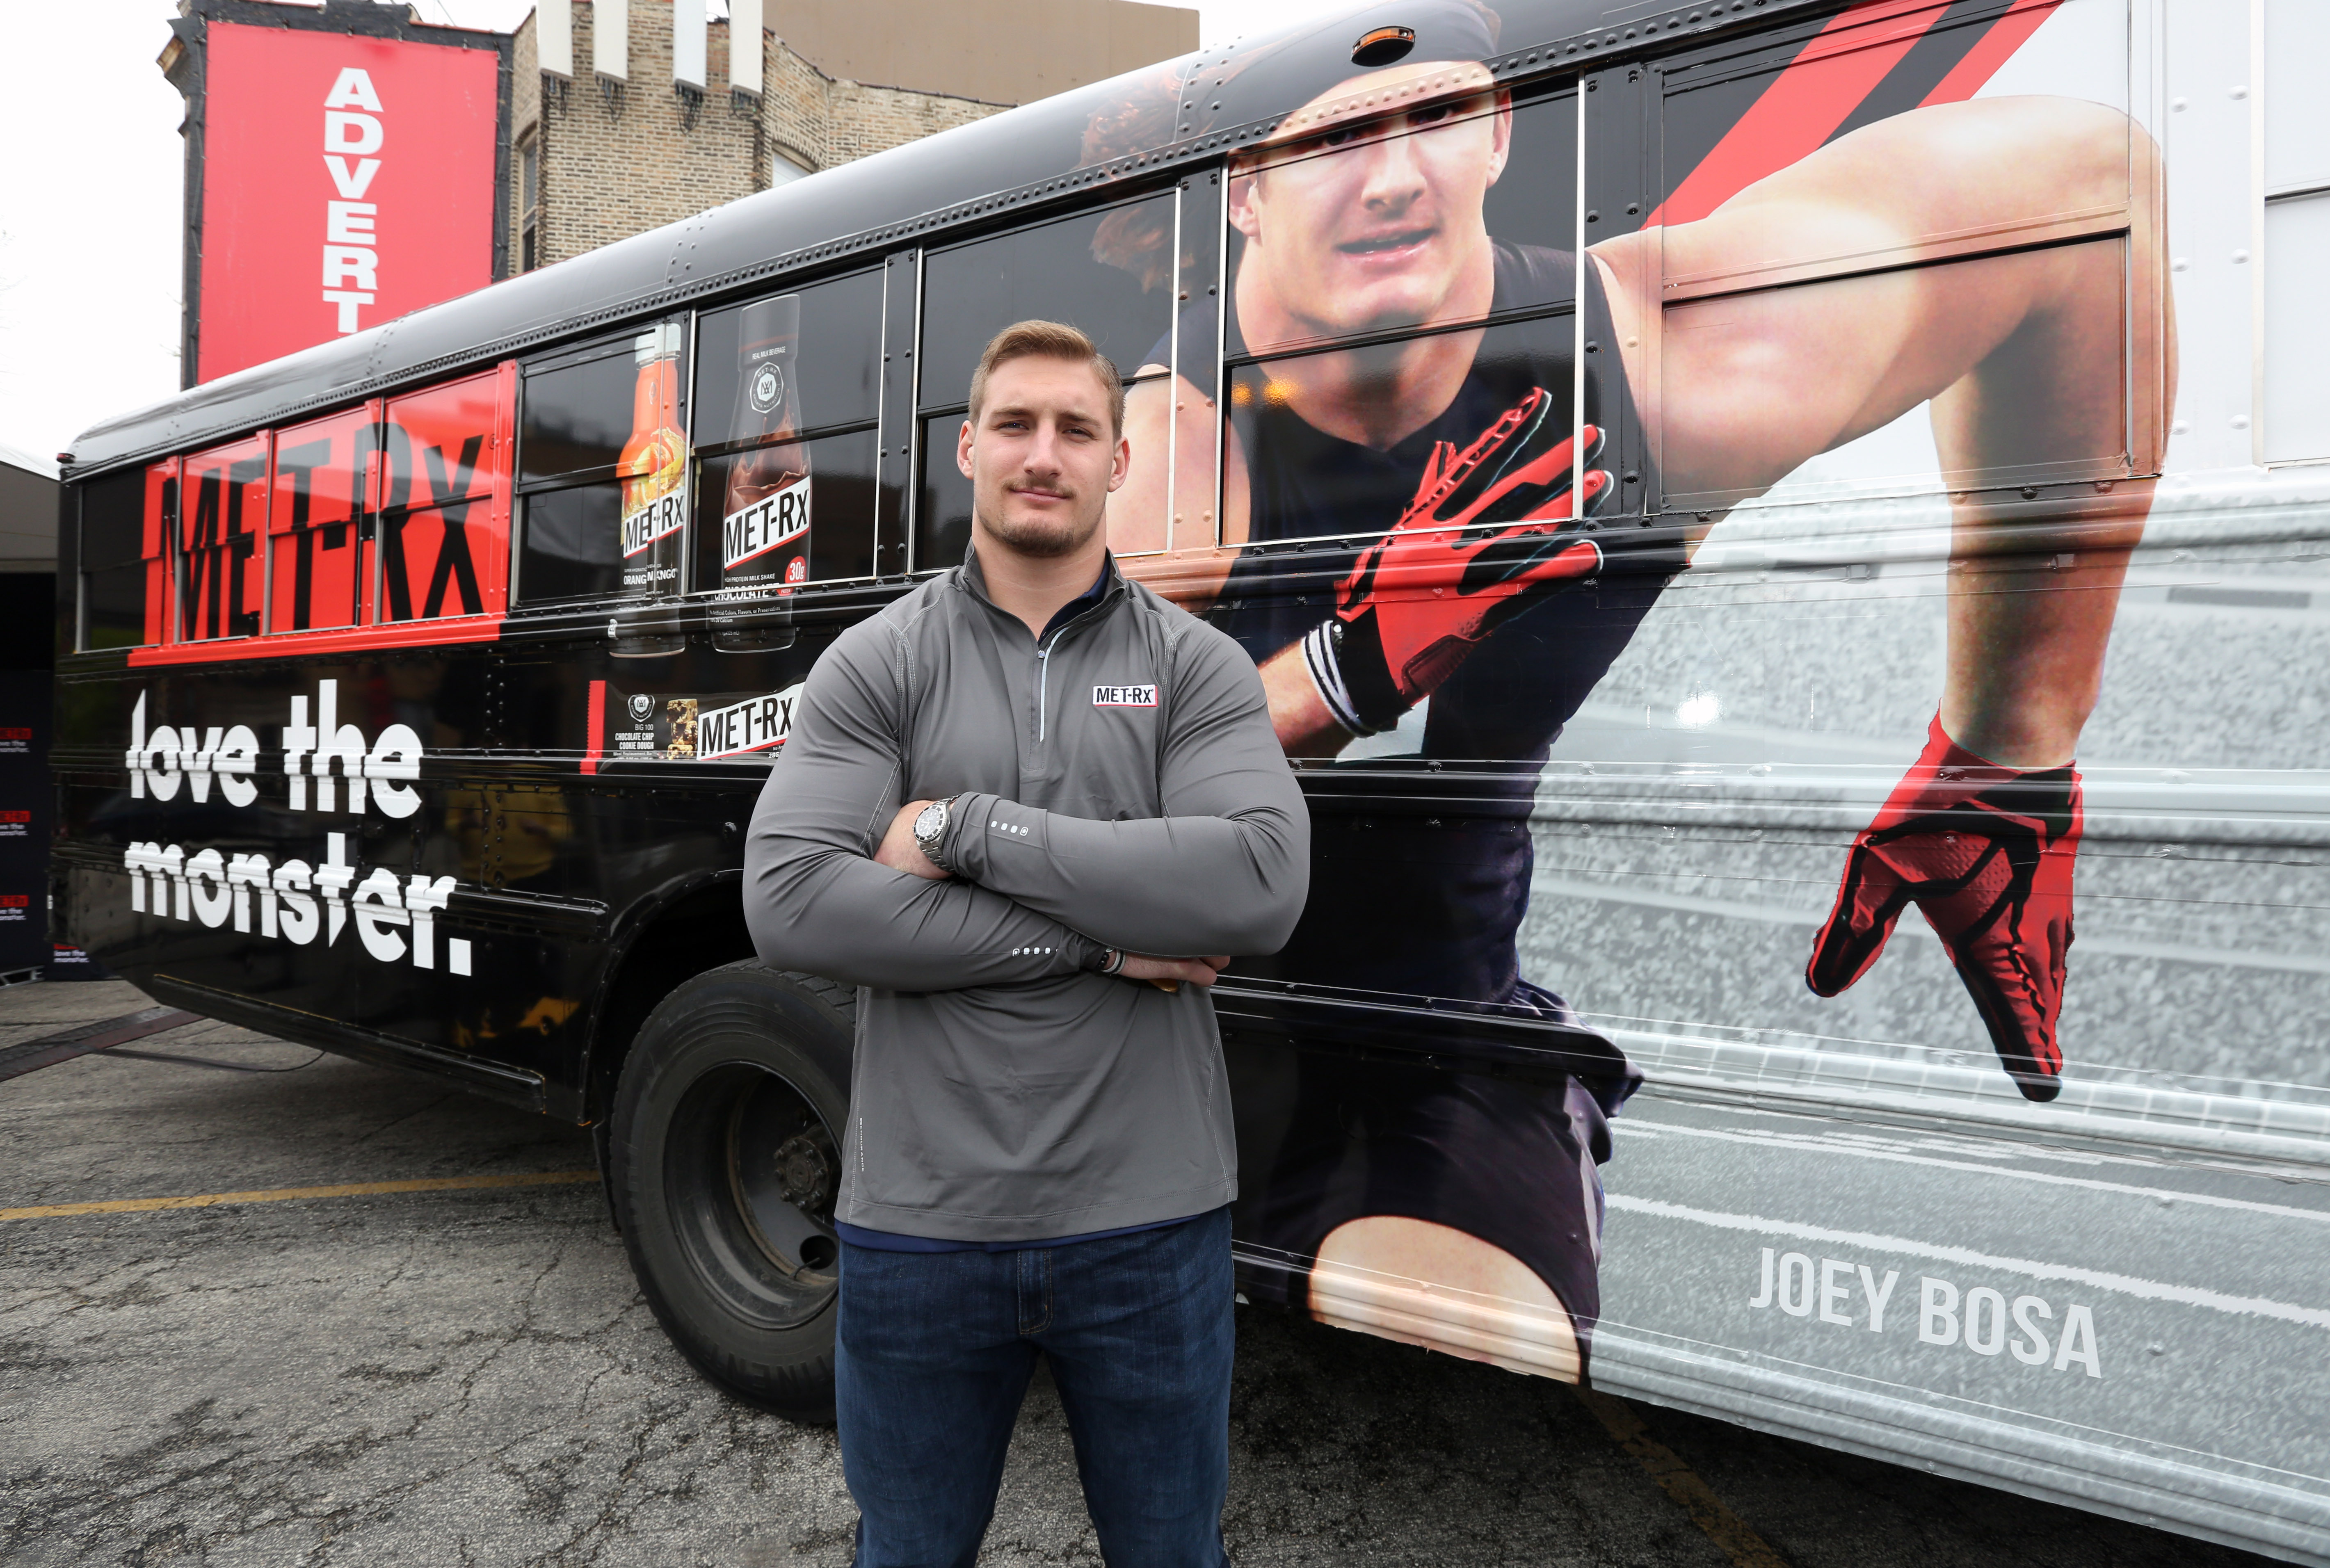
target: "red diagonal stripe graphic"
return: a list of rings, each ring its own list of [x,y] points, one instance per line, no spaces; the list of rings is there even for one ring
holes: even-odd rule
[[[2059,0],[2016,0],[2007,12],[1994,21],[1964,57],[1922,102],[1927,105],[1964,101],[1971,99],[2062,2]]]
[[[1727,135],[1645,222],[1645,227],[1697,221],[1752,184],[1819,148],[1929,28],[1946,6],[1936,0],[1869,0],[1837,15],[1776,77]]]

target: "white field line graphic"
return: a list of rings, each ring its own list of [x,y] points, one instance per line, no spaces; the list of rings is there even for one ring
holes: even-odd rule
[[[2316,1327],[2330,1328],[2330,1311],[2256,1298],[2237,1297],[2208,1289],[2030,1260],[1992,1255],[1964,1248],[1936,1245],[1883,1234],[1845,1231],[1751,1215],[1702,1210],[1651,1199],[1609,1194],[1605,1200],[1609,1208],[1691,1222],[1719,1229],[1831,1243],[2082,1284],[2144,1299],[2206,1308],[2235,1315],[2268,1318]]]
[[[2256,1213],[2330,1224],[2330,1213],[2166,1188],[2150,1187],[2092,1178],[2005,1168],[1962,1161],[1827,1141],[1814,1135],[1746,1134],[1629,1118],[1611,1124],[1617,1133],[1653,1136],[1675,1135],[1802,1152],[1843,1156],[1970,1172],[1983,1176],[2232,1210]]]
[[[1531,899],[1598,902],[1759,923],[1811,928],[1825,922],[1825,909],[1710,897],[1541,874],[1531,878]],[[2078,940],[2082,953],[2186,962],[2209,967],[2228,967],[2312,975],[2330,974],[2330,957],[2214,948],[2179,943],[2082,934]],[[1917,941],[1939,940],[1926,922],[1902,920],[1893,934]]]

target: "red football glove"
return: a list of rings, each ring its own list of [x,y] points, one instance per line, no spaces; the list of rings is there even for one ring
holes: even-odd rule
[[[1362,736],[1390,728],[1418,701],[1436,688],[1492,629],[1540,598],[1598,571],[1603,554],[1594,540],[1577,532],[1578,515],[1590,512],[1611,487],[1611,475],[1596,468],[1577,477],[1569,430],[1553,418],[1555,403],[1544,389],[1534,389],[1461,454],[1447,441],[1435,448],[1416,496],[1399,522],[1363,554],[1340,586],[1337,613],[1303,638],[1303,656],[1326,705],[1341,727]],[[1602,448],[1603,431],[1590,425],[1583,430],[1589,461]]]
[[[2082,824],[2081,779],[2072,767],[2022,773],[1988,762],[1952,742],[1936,717],[1923,753],[1853,845],[1833,911],[1817,937],[1806,976],[1814,993],[1834,997],[1854,983],[1876,960],[1905,905],[1915,902],[1933,927],[1976,1006],[2006,1070],[2027,1098],[2044,1102],[2059,1093],[2061,1060],[2057,1039],[2068,949],[2073,939],[2073,870]]]

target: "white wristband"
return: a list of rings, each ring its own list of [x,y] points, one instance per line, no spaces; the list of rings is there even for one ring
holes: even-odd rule
[[[1332,617],[1316,626],[1301,641],[1304,666],[1325,708],[1337,724],[1354,736],[1368,736],[1375,732],[1357,715],[1356,706],[1344,680],[1333,638],[1338,621]]]

